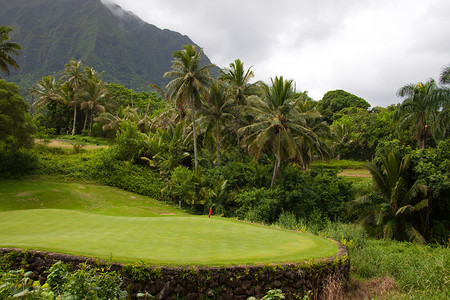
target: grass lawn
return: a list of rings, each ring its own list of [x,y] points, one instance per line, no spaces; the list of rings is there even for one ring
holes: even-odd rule
[[[172,265],[220,265],[295,262],[316,258],[332,256],[337,252],[337,244],[328,240],[310,235],[246,223],[214,216],[210,219],[206,216],[190,216],[170,205],[110,187],[86,184],[54,182],[50,180],[35,180],[27,181],[1,180],[0,185],[0,247],[16,247],[96,257],[116,261],[129,262],[144,261],[151,264]]]
[[[370,178],[372,177],[370,173],[367,169],[344,169],[341,171],[339,171],[338,176],[354,177],[361,178]]]

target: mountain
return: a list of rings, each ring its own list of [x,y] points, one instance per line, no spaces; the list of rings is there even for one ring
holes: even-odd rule
[[[74,58],[82,61],[84,65],[92,67],[97,71],[103,72],[103,80],[109,82],[115,82],[138,91],[149,90],[149,84],[153,83],[163,86],[171,79],[163,78],[163,74],[169,70],[172,64],[172,53],[187,44],[195,44],[185,35],[166,29],[162,30],[145,22],[130,12],[125,11],[115,4],[104,4],[99,0],[0,0],[0,25],[6,25],[14,28],[10,40],[18,43],[22,46],[21,55],[17,60],[20,67],[20,71],[13,71],[11,76],[6,79],[17,83],[23,88],[29,88],[44,76],[55,75],[64,69],[64,65]],[[210,63],[209,59],[204,55],[203,63]]]

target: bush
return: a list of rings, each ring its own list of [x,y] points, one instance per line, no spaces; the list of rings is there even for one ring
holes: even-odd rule
[[[39,162],[39,158],[37,154],[33,150],[21,148],[17,150],[13,150],[5,148],[0,141],[0,177],[4,177],[4,178],[20,176],[30,172],[38,167]]]
[[[282,210],[281,204],[282,192],[278,189],[269,189],[261,188],[259,189],[255,188],[238,195],[236,201],[239,205],[239,207],[236,212],[238,217],[252,222],[267,223],[274,223],[277,219]]]

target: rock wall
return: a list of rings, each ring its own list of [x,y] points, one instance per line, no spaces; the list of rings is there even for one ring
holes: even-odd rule
[[[296,264],[279,264],[225,267],[178,267],[174,268],[137,265],[125,265],[97,260],[90,258],[73,256],[55,253],[6,248],[0,250],[0,260],[2,266],[12,269],[24,268],[28,271],[33,271],[33,280],[39,280],[43,284],[46,280],[46,272],[55,262],[59,261],[76,266],[82,262],[97,267],[107,267],[122,274],[124,281],[124,287],[134,300],[139,292],[143,293],[147,292],[159,299],[174,299],[178,297],[185,297],[189,299],[200,299],[204,298],[219,299],[246,299],[251,296],[261,298],[271,289],[281,289],[285,295],[287,299],[298,299],[309,293],[311,299],[319,299],[324,290],[326,283],[332,281],[334,285],[344,287],[348,279],[350,266],[347,248],[339,243],[339,253],[333,257]]]

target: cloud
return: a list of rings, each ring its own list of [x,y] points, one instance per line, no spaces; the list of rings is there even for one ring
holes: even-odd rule
[[[402,101],[394,96],[397,89],[410,82],[425,81],[430,77],[437,77],[443,66],[450,63],[450,2],[445,0],[422,1],[418,0],[351,0],[347,1],[325,0],[279,1],[259,0],[230,0],[226,1],[206,0],[170,0],[110,0],[132,11],[147,22],[162,28],[167,28],[187,35],[196,43],[202,46],[206,55],[221,68],[240,57],[247,67],[252,65],[256,78],[266,81],[277,75],[296,80],[297,89],[308,90],[313,98],[320,99],[328,90],[343,89],[362,97],[374,105],[384,106]]]

